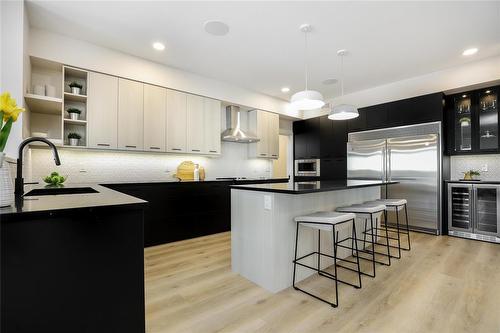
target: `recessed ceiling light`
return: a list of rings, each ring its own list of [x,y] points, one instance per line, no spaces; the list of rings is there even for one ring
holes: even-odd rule
[[[153,48],[156,50],[161,51],[165,49],[165,45],[160,42],[157,42],[153,43]]]
[[[471,48],[464,50],[462,54],[462,55],[467,56],[473,55],[478,52],[478,48]]]
[[[282,87],[284,88],[281,88],[281,92],[286,93],[290,91],[290,88],[286,87]]]
[[[229,26],[223,22],[219,21],[208,21],[204,23],[204,28],[207,33],[217,36],[222,36],[226,35],[229,31]]]
[[[325,85],[332,85],[337,83],[338,81],[337,79],[333,78],[329,78],[327,79],[322,82],[324,86]]]
[[[461,96],[464,98],[466,98],[468,96],[465,94]]]
[[[488,90],[484,93],[488,94],[492,91]]]

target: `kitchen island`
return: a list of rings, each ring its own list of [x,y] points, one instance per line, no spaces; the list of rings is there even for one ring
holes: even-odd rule
[[[13,206],[0,209],[1,247],[1,314],[0,332],[145,332],[143,218],[146,201],[94,184],[48,189],[43,187],[27,188],[25,197],[20,197]]]
[[[352,180],[336,181],[292,182],[271,184],[237,185],[231,186],[231,236],[232,270],[271,292],[278,292],[292,285],[295,227],[294,217],[318,211],[331,211],[338,207],[379,199],[381,195],[381,186],[389,186],[398,182]],[[305,228],[301,230],[298,256],[314,251],[317,246],[317,233]],[[321,233],[322,252],[332,251],[332,238],[330,233]],[[303,269],[297,269],[297,281],[304,279],[314,272]],[[347,224],[339,229],[340,238],[344,238],[350,230]],[[351,252],[338,248],[338,258],[344,258],[349,256]],[[358,238],[363,230],[361,221],[357,221]],[[313,265],[313,255],[309,264]]]

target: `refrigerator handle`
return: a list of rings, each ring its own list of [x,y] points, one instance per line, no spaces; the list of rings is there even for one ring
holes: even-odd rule
[[[386,150],[386,157],[387,161],[386,172],[386,177],[387,181],[391,181],[392,176],[391,163],[391,151],[389,147],[387,147]]]
[[[382,181],[386,181],[387,169],[387,158],[386,147],[382,148],[382,172],[381,179]]]

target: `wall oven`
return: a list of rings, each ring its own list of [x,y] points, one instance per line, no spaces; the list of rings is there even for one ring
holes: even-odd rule
[[[486,241],[500,243],[500,186],[492,184],[464,184],[448,183],[448,230],[450,235],[455,236]]]
[[[320,160],[318,159],[301,159],[299,160],[295,160],[295,176],[320,177]]]

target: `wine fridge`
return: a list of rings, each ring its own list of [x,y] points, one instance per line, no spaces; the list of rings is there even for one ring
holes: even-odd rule
[[[500,185],[488,184],[466,184],[448,183],[448,231],[450,235],[455,236],[491,242],[500,243]]]

